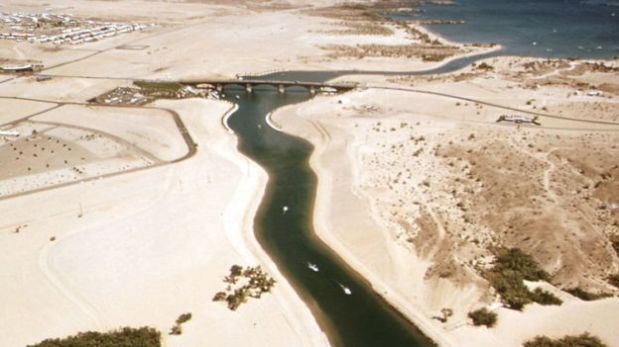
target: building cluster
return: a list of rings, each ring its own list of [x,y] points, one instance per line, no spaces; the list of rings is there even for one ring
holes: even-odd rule
[[[158,99],[181,99],[197,97],[204,98],[219,98],[217,91],[197,88],[190,86],[180,86],[179,88],[172,90],[152,88],[118,87],[88,101],[105,105],[122,106],[138,106],[146,104]]]
[[[33,14],[17,12],[18,13],[12,13],[2,12],[0,15],[0,24],[7,26],[12,26],[23,29],[28,28],[39,28],[44,25],[57,26],[63,26],[76,25],[77,21],[70,15],[59,15],[47,13]]]
[[[153,101],[153,98],[147,96],[142,93],[141,89],[137,88],[123,87],[118,87],[97,97],[90,101],[101,104],[108,105],[132,105],[137,106],[145,104],[149,102]]]
[[[85,21],[79,20],[70,15],[60,15],[45,13],[34,14],[18,13],[0,13],[0,40],[27,41],[33,43],[76,44],[76,45],[96,41],[115,36],[120,34],[143,30],[153,25],[125,23]]]

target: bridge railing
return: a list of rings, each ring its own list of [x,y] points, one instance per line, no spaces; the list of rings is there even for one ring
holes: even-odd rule
[[[285,69],[279,68],[281,69],[275,69],[267,70],[259,72],[248,72],[236,74],[237,79],[238,78],[243,77],[257,77],[261,76],[266,75],[283,72],[288,71]]]

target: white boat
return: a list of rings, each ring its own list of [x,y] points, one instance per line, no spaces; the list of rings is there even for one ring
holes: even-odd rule
[[[289,206],[283,206],[282,210],[284,214],[287,212],[289,208],[287,207]]]
[[[320,90],[320,92],[325,93],[337,93],[337,89],[332,87],[321,87]]]
[[[314,271],[315,272],[319,272],[319,268],[316,264],[309,262],[307,264],[308,268]]]
[[[352,291],[347,287],[339,283],[338,284],[342,289],[346,295],[351,295],[352,293]]]

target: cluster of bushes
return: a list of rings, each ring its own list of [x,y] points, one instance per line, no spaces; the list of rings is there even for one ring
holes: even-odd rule
[[[475,311],[469,312],[468,317],[472,319],[474,325],[479,326],[484,325],[488,327],[492,327],[496,324],[497,320],[497,314],[484,308]]]
[[[121,329],[105,333],[97,332],[83,332],[76,335],[61,339],[47,339],[41,342],[27,347],[139,347],[161,347],[161,333],[155,329],[150,327],[134,328],[125,327]]]
[[[537,288],[532,292],[531,297],[532,301],[533,301],[542,305],[560,305],[562,304],[562,300],[557,297],[553,294],[549,292],[545,291],[540,288]]]
[[[594,293],[588,292],[585,290],[579,287],[574,287],[576,288],[566,289],[565,291],[583,300],[588,301],[592,301],[605,298],[612,297],[613,295],[609,293]]]
[[[613,246],[613,248],[618,256],[619,256],[619,234],[615,234],[617,235],[612,235],[610,238],[610,240]]]
[[[543,305],[559,305],[563,302],[551,293],[538,288],[532,292],[527,288],[523,281],[526,280],[530,281],[549,280],[549,274],[539,267],[539,266],[531,256],[516,248],[499,250],[494,267],[486,274],[487,278],[500,295],[503,302],[510,308],[520,310],[527,304],[532,302],[536,302]]]
[[[246,303],[249,297],[259,299],[263,293],[270,292],[276,281],[265,273],[260,266],[244,268],[238,265],[233,265],[230,269],[229,275],[224,278],[224,282],[228,284],[226,291],[217,292],[213,298],[213,301],[226,301],[229,309],[236,310],[241,304]],[[243,278],[245,283],[237,288],[233,288]]]
[[[587,333],[581,335],[575,336],[566,336],[562,338],[558,339],[552,339],[548,337],[544,336],[539,336],[532,340],[525,342],[523,346],[526,347],[607,347],[598,337],[592,336]]]
[[[494,69],[494,67],[493,66],[486,63],[487,62],[483,62],[474,68],[478,69],[476,70],[489,71],[493,71]]]
[[[182,333],[182,324],[188,321],[192,318],[192,314],[190,313],[185,313],[180,315],[177,319],[175,323],[176,323],[172,328],[170,332],[170,335],[181,335]]]

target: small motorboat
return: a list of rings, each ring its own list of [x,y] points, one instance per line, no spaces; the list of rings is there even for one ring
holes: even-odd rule
[[[315,272],[319,272],[319,268],[316,264],[309,262],[307,264],[308,268]]]
[[[352,291],[347,287],[339,283],[338,284],[346,295],[351,295],[352,293]]]
[[[284,206],[283,205],[282,210],[284,214],[289,210],[288,206]]]

